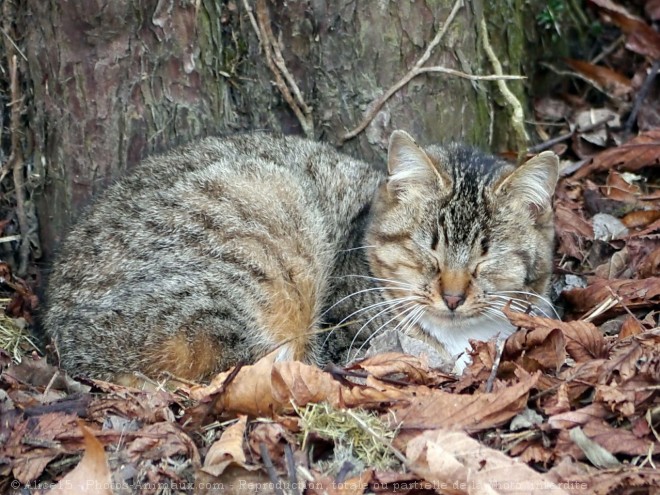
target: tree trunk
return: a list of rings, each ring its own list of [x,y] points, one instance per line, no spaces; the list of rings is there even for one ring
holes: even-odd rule
[[[67,228],[91,198],[146,155],[204,135],[259,129],[302,134],[303,128],[278,87],[255,29],[260,19],[255,0],[75,0],[29,0],[18,4],[16,31],[25,33],[23,48],[28,61],[24,79],[32,95],[27,112],[33,137],[32,160],[44,187],[35,195],[44,254],[50,255]],[[408,72],[418,61],[452,10],[453,0],[358,1],[352,0],[271,0],[267,2],[273,38],[279,41],[284,62],[310,110],[314,138],[340,145],[345,134],[360,122],[371,103]],[[396,128],[406,129],[422,143],[460,139],[483,147],[500,148],[508,146],[510,116],[493,81],[472,81],[440,73],[418,75],[386,101],[365,131],[342,143],[345,152],[382,164],[389,134]],[[461,8],[425,65],[439,65],[470,74],[491,74],[494,70],[484,55],[478,29],[477,1]],[[524,57],[521,0],[491,2],[486,13],[491,41],[508,74],[520,74]],[[508,83],[520,97],[522,90],[521,82]],[[248,16],[246,2],[251,6],[255,23]]]

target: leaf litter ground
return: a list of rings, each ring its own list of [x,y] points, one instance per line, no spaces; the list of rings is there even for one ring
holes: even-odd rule
[[[210,384],[183,384],[140,391],[103,382],[70,379],[32,350],[17,361],[33,343],[19,337],[31,323],[37,303],[31,288],[0,263],[0,279],[7,295],[5,315],[0,318],[0,419],[0,491],[4,493],[252,493],[305,494],[420,493],[657,493],[660,482],[660,329],[660,99],[656,75],[660,37],[647,22],[608,0],[590,1],[604,22],[618,27],[623,36],[602,61],[565,60],[572,83],[535,102],[538,134],[546,139],[535,150],[551,148],[562,157],[562,172],[555,199],[557,244],[554,290],[562,321],[509,312],[509,319],[520,329],[502,344],[474,342],[471,364],[459,378],[432,368],[427,357],[383,352],[343,368],[321,369],[298,362],[276,363],[272,354],[252,365],[240,366],[215,377]],[[660,19],[659,2],[647,2],[646,16],[651,22]]]

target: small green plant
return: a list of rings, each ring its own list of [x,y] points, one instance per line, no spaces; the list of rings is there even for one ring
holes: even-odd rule
[[[562,26],[567,8],[565,0],[549,0],[541,12],[537,15],[536,20],[539,27],[544,30],[548,31],[552,31],[552,35],[553,40],[561,36],[562,34]]]
[[[592,41],[600,26],[598,21],[590,18],[585,11],[583,0],[549,0],[542,5],[542,9],[536,14],[536,23],[541,35],[541,40],[546,47],[551,50],[554,55],[569,56],[575,56],[575,52],[582,52],[586,46],[593,46]]]

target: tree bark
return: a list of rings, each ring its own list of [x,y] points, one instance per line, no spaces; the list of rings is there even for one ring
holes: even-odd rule
[[[24,50],[28,60],[25,78],[31,94],[28,111],[32,141],[32,162],[44,184],[36,197],[42,243],[46,256],[51,255],[61,236],[91,198],[148,154],[205,135],[260,129],[301,134],[303,129],[276,85],[243,0],[190,0],[28,0],[18,5],[17,29],[25,33]],[[285,64],[311,110],[315,138],[339,144],[346,132],[357,125],[373,101],[395,83],[417,62],[453,8],[454,0],[372,1],[340,0],[268,0],[270,27],[281,49]],[[382,165],[389,133],[396,128],[406,129],[422,143],[460,139],[484,147],[499,149],[509,146],[509,116],[493,82],[468,80],[442,74],[423,74],[413,79],[387,101],[364,132],[342,144],[344,151]],[[492,68],[483,53],[474,2],[462,7],[425,65],[440,65],[470,74],[492,74]],[[485,13],[494,48],[509,74],[520,74],[525,55],[521,0],[490,2]],[[508,82],[519,96],[523,95],[521,82]],[[255,10],[255,0],[246,2]]]

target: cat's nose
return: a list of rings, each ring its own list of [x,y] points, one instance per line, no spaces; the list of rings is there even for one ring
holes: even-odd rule
[[[458,308],[465,300],[465,294],[443,294],[443,298],[447,306],[450,310],[454,310]]]

